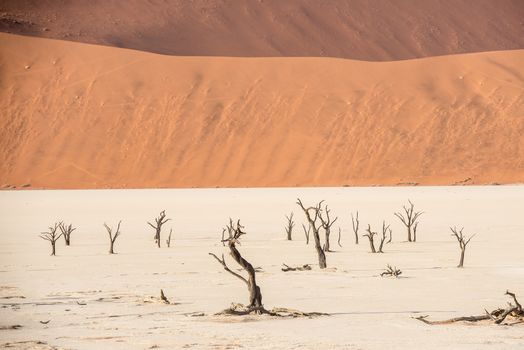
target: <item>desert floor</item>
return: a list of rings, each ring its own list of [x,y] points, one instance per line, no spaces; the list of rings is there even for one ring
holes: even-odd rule
[[[422,314],[437,319],[476,314],[507,305],[506,289],[513,291],[524,301],[524,224],[522,220],[524,201],[524,186],[491,186],[487,187],[420,187],[142,190],[31,191],[0,191],[0,344],[11,343],[14,348],[53,349],[147,349],[151,348],[244,349],[524,349],[524,329],[521,325],[507,326],[461,324],[430,326],[411,318]],[[247,232],[239,249],[245,258],[263,271],[257,274],[267,308],[286,307],[333,314],[325,317],[288,319],[250,316],[242,317],[213,316],[232,302],[246,303],[248,295],[245,285],[225,271],[207,253],[225,254],[230,267],[237,267],[220,242],[221,232],[229,217],[240,218]],[[319,270],[313,244],[306,245],[301,226],[305,219],[295,202],[298,196],[308,205],[324,198],[338,217],[331,244],[336,251],[327,255],[328,269]],[[393,226],[393,243],[387,245],[384,254],[371,254],[365,237],[355,246],[351,225],[350,212],[360,211],[361,233],[369,222],[374,230],[379,230],[383,218]],[[417,243],[406,243],[406,232],[393,214],[410,198],[423,211]],[[59,219],[71,222],[78,228],[72,235],[72,246],[66,248],[62,239],[58,243],[56,257],[51,257],[49,244],[37,235]],[[152,229],[147,225],[163,208],[173,220],[165,225],[166,230],[174,229],[174,244],[169,248],[158,248],[154,246]],[[458,269],[459,248],[448,228],[455,225],[464,228],[466,234],[476,234],[466,252],[465,269]],[[102,224],[115,225],[119,219],[123,219],[121,236],[116,242],[116,255],[108,255],[108,238]],[[284,215],[294,211],[297,222],[293,241],[285,241]],[[385,278],[378,276],[387,264],[395,265],[403,271],[401,279]],[[313,270],[304,272],[281,272],[281,263],[290,265],[313,264]],[[173,305],[156,302],[161,287]],[[336,244],[338,225],[342,228],[342,248]],[[20,329],[3,329],[13,325],[22,325]]]

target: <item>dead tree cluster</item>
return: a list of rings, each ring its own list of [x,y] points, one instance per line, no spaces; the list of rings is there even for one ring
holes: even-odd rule
[[[450,319],[438,321],[433,321],[427,320],[427,315],[416,317],[414,318],[427,324],[436,325],[449,324],[459,322],[474,322],[485,321],[500,325],[502,324],[507,325],[511,325],[524,323],[524,311],[515,294],[506,290],[505,295],[509,296],[513,299],[513,303],[509,302],[507,308],[498,308],[490,312],[485,309],[485,313],[477,316],[468,316],[458,317]]]
[[[108,226],[105,222],[104,225],[105,229],[106,228],[108,235],[110,243],[109,254],[115,254],[114,251],[114,244],[116,240],[120,235],[121,234],[120,229],[121,221],[119,221],[115,231],[113,228]]]
[[[395,216],[399,218],[399,220],[407,227],[407,232],[408,242],[416,242],[416,236],[418,224],[418,219],[424,212],[415,212],[414,208],[414,204],[408,199],[409,207],[403,206],[404,213],[398,212],[394,213]]]
[[[285,228],[286,233],[287,237],[287,240],[292,240],[292,231],[295,224],[293,218],[294,213],[292,211],[291,213],[288,217],[286,214],[286,218],[287,222]]]
[[[161,234],[162,226],[167,222],[171,220],[172,219],[166,218],[166,214],[164,209],[163,211],[161,211],[158,217],[153,220],[155,220],[155,224],[150,223],[152,222],[147,222],[155,231],[155,233],[154,238],[155,242],[160,249],[161,245]]]
[[[454,236],[457,240],[459,244],[461,252],[460,257],[459,263],[456,267],[462,268],[464,264],[464,260],[465,252],[466,248],[470,241],[475,235],[475,234],[471,236],[468,238],[463,235],[463,229],[465,228],[462,228],[458,231],[456,227],[452,228],[450,226],[450,230],[452,231],[452,236]]]

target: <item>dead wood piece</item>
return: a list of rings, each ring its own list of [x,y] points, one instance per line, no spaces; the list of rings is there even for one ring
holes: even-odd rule
[[[0,325],[0,330],[15,330],[23,327],[22,325],[16,324],[15,325],[1,326]]]
[[[291,267],[285,264],[283,264],[283,266],[281,270],[285,272],[290,271],[308,271],[312,269],[312,267],[308,264],[296,267]]]
[[[305,312],[298,310],[286,308],[274,308],[270,310],[267,310],[263,308],[250,308],[243,305],[243,304],[234,303],[228,308],[214,315],[221,316],[233,316],[258,315],[266,315],[274,317],[292,318],[305,317],[310,317],[329,316],[330,314],[318,312]]]
[[[380,274],[382,277],[386,276],[395,277],[399,277],[402,273],[402,271],[401,270],[388,264],[385,270],[385,271]]]
[[[161,289],[160,292],[160,300],[167,304],[170,304],[170,302],[165,295],[163,291],[163,289]]]

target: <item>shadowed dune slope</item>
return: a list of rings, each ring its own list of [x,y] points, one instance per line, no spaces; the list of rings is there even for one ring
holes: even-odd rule
[[[1,57],[0,62],[0,184],[31,183],[33,187],[58,188],[142,187],[284,186],[363,185],[415,182],[423,184],[449,184],[472,177],[473,183],[520,182],[524,177],[524,51],[505,51],[379,63],[323,58],[244,58],[174,57],[107,47],[37,38],[0,34]]]
[[[309,0],[174,0],[170,1],[156,0],[5,0],[0,2],[0,30],[8,32],[128,48],[173,55],[192,56],[292,56],[337,57],[373,61],[397,60],[460,53],[515,49],[524,49],[524,1],[520,0],[343,0],[331,1]]]

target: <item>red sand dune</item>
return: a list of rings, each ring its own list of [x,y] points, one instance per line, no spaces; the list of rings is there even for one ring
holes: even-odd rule
[[[30,184],[34,187],[57,188],[143,187],[279,186],[362,185],[416,182],[423,184],[450,184],[472,177],[473,183],[516,182],[524,179],[524,50],[457,55],[393,62],[369,62],[324,58],[257,58],[175,57],[115,48],[37,38],[0,34],[1,57],[0,62],[0,184]]]
[[[460,53],[515,49],[524,49],[524,0],[341,0],[333,1],[311,0],[175,0],[168,1],[153,0],[5,0],[0,3],[0,31],[122,47],[167,54],[187,56],[312,56],[316,57],[325,56],[377,61],[405,59]]]

